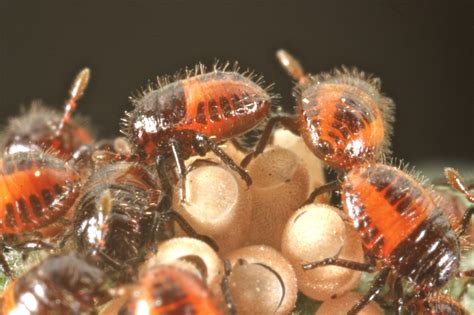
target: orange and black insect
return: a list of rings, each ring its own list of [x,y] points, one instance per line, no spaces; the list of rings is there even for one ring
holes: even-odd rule
[[[157,266],[146,271],[140,278],[137,286],[132,293],[130,298],[122,307],[119,312],[119,315],[138,315],[185,314],[208,315],[224,314],[216,302],[210,291],[201,280],[191,273],[170,265],[171,266]]]
[[[99,265],[104,266],[116,271],[123,271],[120,278],[125,280],[128,276],[125,269],[130,269],[134,272],[138,263],[142,262],[146,254],[155,250],[157,241],[168,239],[174,236],[173,223],[176,222],[191,236],[205,241],[215,248],[217,247],[212,240],[195,232],[178,213],[171,209],[170,198],[162,191],[159,179],[140,164],[125,162],[115,162],[101,167],[95,171],[83,186],[82,192],[76,203],[73,230],[75,240],[79,252],[90,254],[98,259]]]
[[[37,247],[44,247],[45,243],[40,240],[46,237],[52,237],[61,231],[64,225],[63,220],[70,215],[69,211],[78,195],[78,185],[80,177],[76,170],[67,162],[43,152],[30,151],[6,155],[0,162],[0,193],[2,197],[0,201],[0,261],[5,273],[9,274],[10,270],[3,255],[5,244],[19,249]]]
[[[223,141],[246,134],[258,126],[268,117],[273,98],[266,89],[261,87],[262,79],[253,82],[251,75],[241,74],[235,71],[226,71],[227,66],[220,68],[216,66],[208,73],[203,65],[199,65],[192,71],[186,71],[185,77],[171,82],[166,78],[158,80],[157,88],[150,88],[131,100],[136,108],[128,113],[124,119],[124,127],[122,131],[134,146],[134,151],[142,161],[148,164],[156,163],[159,168],[169,160],[176,165],[181,182],[184,183],[186,172],[184,164],[184,160],[195,154],[203,155],[210,150],[218,156],[232,169],[237,172],[249,185],[252,181],[247,172],[235,163],[217,144]],[[184,199],[184,189],[181,185],[181,198]],[[170,169],[169,163],[165,168]]]
[[[0,301],[0,314],[23,314],[36,315],[59,314],[95,314],[94,301],[102,297],[107,297],[107,293],[103,288],[105,276],[101,270],[89,264],[75,254],[70,254],[59,256],[51,256],[8,285],[4,291]]]
[[[471,275],[472,272],[459,272],[461,247],[460,240],[474,211],[474,207],[467,210],[464,217],[461,229],[457,231],[453,230],[449,220],[432,192],[424,187],[412,177],[397,168],[378,163],[373,163],[354,168],[346,174],[342,183],[342,196],[343,206],[353,221],[354,226],[360,234],[368,256],[380,260],[384,266],[377,276],[368,292],[351,310],[348,314],[355,314],[379,293],[391,271],[400,279],[406,279],[414,285],[414,299],[422,299],[443,286],[451,278],[457,276]],[[371,272],[375,271],[375,262],[361,263],[339,259],[337,256],[320,261],[306,264],[302,268],[307,269],[328,265],[334,265],[357,270]],[[463,187],[460,180],[455,180],[459,187],[452,186],[458,189]],[[455,178],[448,170],[448,177]]]
[[[71,158],[75,152],[85,145],[89,145],[93,142],[93,138],[85,126],[86,124],[78,120],[72,120],[72,115],[76,107],[76,103],[82,96],[87,86],[90,76],[90,72],[88,68],[84,68],[76,77],[69,92],[70,96],[65,105],[64,114],[47,107],[38,102],[33,103],[29,111],[18,117],[11,119],[2,136],[2,140],[0,146],[5,154],[10,154],[35,150],[50,150],[55,151],[57,156],[67,160]]]
[[[319,158],[332,167],[338,170],[347,170],[367,161],[376,161],[388,151],[389,138],[391,133],[393,116],[393,101],[380,93],[380,80],[355,69],[351,70],[344,68],[328,73],[324,73],[314,76],[305,74],[298,61],[285,51],[281,50],[277,53],[278,59],[290,75],[298,82],[294,92],[297,101],[295,117],[287,116],[276,116],[270,120],[254,153],[247,156],[240,165],[246,166],[253,157],[263,152],[275,124],[280,123],[296,134],[300,134],[309,148]]]

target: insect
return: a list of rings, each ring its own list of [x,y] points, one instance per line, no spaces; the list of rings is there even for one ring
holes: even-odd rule
[[[0,314],[24,314],[35,315],[58,314],[95,314],[93,300],[108,296],[103,287],[105,276],[101,270],[89,264],[75,254],[61,255],[50,256],[19,278],[9,284],[6,288],[0,301]]]
[[[174,237],[173,222],[177,222],[185,232],[194,237],[205,241],[215,248],[218,246],[209,238],[195,232],[179,214],[172,210],[170,197],[161,189],[159,179],[139,163],[115,162],[100,167],[87,181],[76,204],[73,233],[79,251],[83,253],[89,253],[98,258],[101,265],[109,267],[115,270],[123,270],[127,267],[134,267],[139,263],[143,261],[146,254],[153,251],[157,241]],[[137,268],[131,268],[134,272]],[[122,274],[126,279],[126,274]]]
[[[348,314],[355,314],[379,293],[384,285],[390,272],[394,273],[397,277],[406,279],[414,285],[414,299],[422,299],[443,286],[451,278],[457,276],[472,276],[473,271],[459,272],[461,246],[459,239],[464,233],[474,211],[472,207],[465,213],[461,227],[458,231],[453,230],[449,220],[440,207],[431,191],[425,188],[412,177],[397,168],[378,163],[369,163],[353,169],[346,174],[342,183],[342,196],[343,206],[351,218],[362,239],[368,256],[382,262],[383,266],[366,295],[350,310]],[[335,265],[356,270],[371,272],[375,271],[375,262],[361,263],[340,259],[336,256],[324,260],[303,265],[305,270],[327,265]],[[455,189],[462,190],[464,186],[456,173],[449,169],[446,172],[448,179]]]
[[[2,197],[0,201],[0,262],[6,274],[10,274],[10,270],[3,254],[4,249],[7,244],[11,247],[19,249],[31,249],[49,247],[41,239],[54,236],[63,229],[65,219],[70,215],[69,211],[78,195],[79,191],[80,176],[70,164],[60,159],[43,152],[32,151],[7,154],[0,162],[0,193]]]
[[[131,296],[119,311],[119,315],[135,315],[139,314],[143,315],[152,314],[200,314],[204,315],[225,314],[218,306],[211,293],[204,283],[193,274],[189,272],[170,265],[163,265],[152,268],[143,273],[140,278],[138,284]]]
[[[3,133],[2,140],[0,147],[3,148],[4,154],[10,154],[35,150],[51,150],[56,152],[56,155],[68,161],[73,155],[77,151],[84,145],[90,145],[93,141],[91,134],[80,121],[72,120],[72,115],[77,106],[77,102],[82,96],[88,84],[90,76],[90,70],[85,67],[76,77],[69,92],[70,96],[65,105],[64,113],[60,113],[55,110],[46,107],[39,102],[33,103],[29,111],[18,117],[9,120],[8,125]]]
[[[270,119],[263,133],[254,153],[250,154],[242,161],[241,166],[246,166],[256,156],[262,153],[270,137],[272,130],[276,124],[280,123],[291,131],[302,136],[306,144],[315,155],[333,168],[339,170],[348,170],[361,163],[368,161],[375,161],[388,152],[389,137],[392,129],[391,124],[393,120],[393,101],[380,93],[380,80],[355,69],[351,70],[344,68],[328,73],[324,73],[314,76],[305,74],[302,67],[296,59],[284,50],[277,51],[277,57],[287,72],[298,82],[294,94],[297,100],[296,111],[296,116],[276,116]]]
[[[260,86],[264,79],[259,79],[254,83],[251,75],[241,74],[235,71],[227,71],[227,65],[221,68],[215,65],[213,71],[207,72],[205,67],[201,64],[191,71],[187,71],[184,78],[177,77],[173,83],[167,78],[159,79],[157,87],[151,87],[132,99],[135,109],[126,114],[122,131],[134,146],[134,153],[138,155],[138,159],[148,164],[156,163],[157,167],[164,167],[169,170],[172,162],[176,167],[178,176],[181,183],[180,189],[181,199],[185,200],[184,187],[186,172],[184,161],[191,156],[198,154],[202,156],[210,150],[222,159],[226,165],[235,171],[250,185],[251,179],[247,172],[235,163],[217,144],[224,141],[248,133],[267,118],[274,97],[265,89]],[[95,158],[100,158],[99,153]]]

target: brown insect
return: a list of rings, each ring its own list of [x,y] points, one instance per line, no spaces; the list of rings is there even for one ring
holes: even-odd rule
[[[177,222],[183,230],[191,236],[205,241],[217,250],[217,246],[213,240],[196,232],[178,213],[171,209],[171,200],[161,188],[159,179],[142,165],[136,163],[122,162],[116,162],[102,166],[96,170],[83,186],[81,195],[76,202],[73,230],[74,238],[79,252],[91,255],[98,258],[99,265],[107,267],[113,271],[119,271],[120,278],[126,280],[130,276],[126,271],[131,268],[133,277],[139,263],[143,261],[146,255],[155,250],[157,241],[168,239],[174,236],[173,222]]]
[[[49,257],[22,276],[9,284],[4,291],[0,301],[0,313],[12,315],[17,314],[41,315],[54,314],[95,314],[94,301],[102,297],[108,297],[103,287],[105,280],[105,274],[99,269],[90,265],[74,253],[60,256],[55,255]]]

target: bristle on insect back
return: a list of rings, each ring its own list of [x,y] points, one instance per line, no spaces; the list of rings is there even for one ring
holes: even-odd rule
[[[242,71],[238,62],[221,62],[217,59],[210,68],[202,63],[197,63],[194,67],[190,68],[187,67],[177,71],[171,75],[168,74],[157,76],[155,82],[150,81],[143,87],[135,91],[130,95],[129,100],[134,104],[140,99],[152,91],[163,88],[178,81],[185,80],[213,73],[223,75],[223,76],[228,75],[240,76],[253,82],[261,88],[268,94],[269,98],[275,106],[271,110],[275,112],[275,113],[281,109],[274,103],[281,98],[280,95],[273,92],[274,87],[274,83],[267,84],[263,76],[248,68]]]

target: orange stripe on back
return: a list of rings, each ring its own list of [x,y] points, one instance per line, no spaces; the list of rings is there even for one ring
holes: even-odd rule
[[[242,80],[222,79],[213,79],[201,80],[199,76],[195,78],[190,78],[182,81],[186,98],[187,114],[186,119],[194,122],[189,126],[184,125],[182,129],[191,128],[209,136],[213,136],[217,141],[223,140],[240,134],[250,129],[260,121],[266,117],[270,106],[269,97],[267,93],[257,85],[246,78]],[[254,101],[267,101],[258,105],[258,108],[247,107],[241,101],[237,104],[233,103],[233,97],[243,98],[244,92],[249,95],[248,103],[250,104]],[[229,117],[225,117],[221,104],[221,97],[226,98],[232,108],[232,113]],[[200,124],[195,122],[196,117],[198,114],[198,105],[203,102],[204,108],[205,123]],[[212,120],[210,109],[209,102],[215,102],[216,106],[217,118]]]
[[[364,241],[366,247],[373,250],[374,254],[382,258],[388,258],[394,249],[416,229],[428,216],[436,206],[430,194],[412,178],[395,168],[378,164],[375,166],[364,167],[360,170],[351,171],[346,177],[344,185],[344,206],[348,211],[360,233],[363,234],[372,228],[376,232]],[[391,177],[386,177],[390,184],[380,182],[384,172]],[[383,243],[376,242],[378,235],[383,235]],[[368,178],[363,175],[367,169],[371,169],[367,172]],[[396,200],[395,196],[405,196]],[[379,179],[378,186],[373,184]]]
[[[46,204],[41,191],[47,189],[53,197],[57,199],[57,195],[54,191],[54,185],[64,186],[67,181],[74,182],[78,180],[78,176],[73,170],[68,168],[60,169],[31,167],[31,169],[24,171],[17,171],[9,175],[0,176],[0,194],[4,197],[0,199],[0,218],[3,224],[0,228],[0,233],[19,233],[31,231],[46,224],[64,214],[71,205],[66,202],[60,209],[63,211],[50,212],[50,204]],[[25,201],[27,213],[33,223],[25,223],[20,216],[19,211],[16,206],[16,201],[22,198]],[[5,225],[6,213],[6,206],[10,203],[14,205],[14,215],[16,223],[14,227],[9,227]],[[43,209],[43,216],[38,216],[33,212],[29,198],[33,195],[37,197]]]
[[[345,84],[329,84],[325,83],[310,87],[303,91],[300,106],[301,113],[300,132],[307,143],[314,153],[332,167],[341,168],[351,168],[357,163],[373,158],[384,139],[384,122],[378,106],[368,94],[355,87]]]

